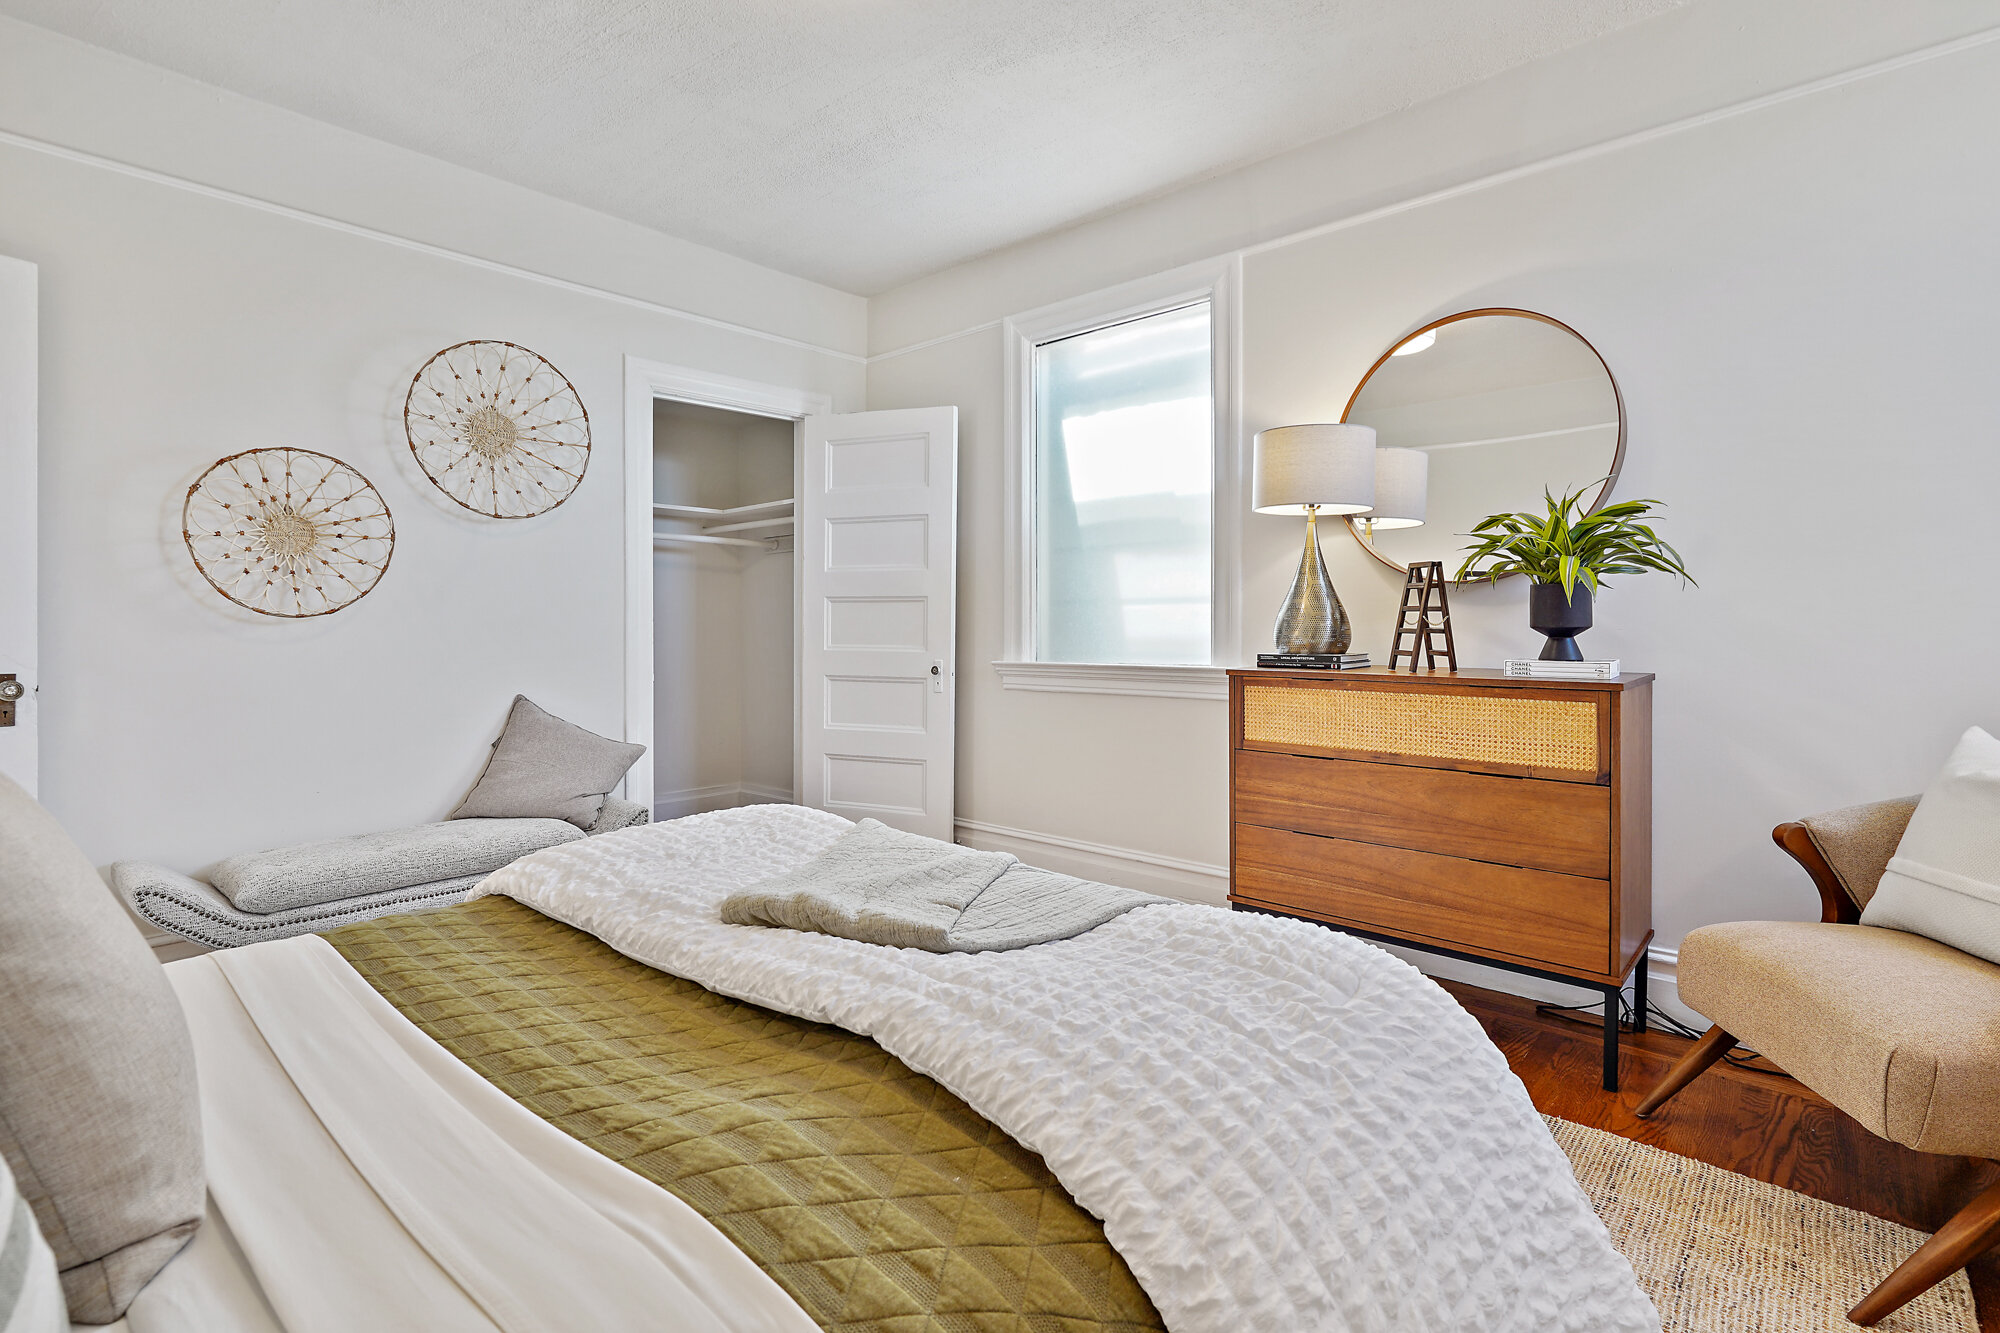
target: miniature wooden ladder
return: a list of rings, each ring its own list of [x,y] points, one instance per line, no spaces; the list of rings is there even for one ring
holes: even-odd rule
[[[1396,669],[1400,655],[1407,652],[1412,660],[1409,670],[1413,675],[1419,668],[1419,657],[1426,659],[1426,668],[1434,670],[1438,659],[1437,636],[1442,635],[1444,658],[1450,671],[1457,669],[1446,589],[1446,579],[1441,561],[1412,562],[1408,569],[1389,665],[1391,670]],[[1405,647],[1405,635],[1410,636],[1410,645]]]

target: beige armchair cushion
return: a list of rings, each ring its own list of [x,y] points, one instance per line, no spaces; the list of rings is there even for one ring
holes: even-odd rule
[[[1918,805],[1919,797],[1911,796],[1835,810],[1800,820],[1857,908],[1867,907]]]
[[[1686,936],[1679,955],[1678,989],[1681,1000],[1780,1066],[1878,1135],[1927,1152],[2000,1157],[2000,967],[1920,936],[1866,926],[1791,922],[1741,922],[1700,928]]]

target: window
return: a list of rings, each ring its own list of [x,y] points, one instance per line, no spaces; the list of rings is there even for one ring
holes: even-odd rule
[[[1003,646],[995,667],[1006,689],[1220,699],[1228,692],[1222,664],[1236,661],[1239,637],[1240,457],[1234,371],[1240,263],[1233,255],[1145,278],[1003,320],[1005,370]]]
[[[1203,300],[1035,344],[1032,353],[1033,438],[1032,495],[1034,660],[1041,662],[1207,665],[1211,662],[1214,392],[1210,301]]]

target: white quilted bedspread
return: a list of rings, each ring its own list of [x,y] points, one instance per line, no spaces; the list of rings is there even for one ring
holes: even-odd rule
[[[552,846],[494,874],[478,892],[506,894],[598,937],[629,956],[728,995],[870,1036],[1036,1152],[1103,1228],[1175,1333],[1288,1333],[1393,1330],[1415,1333],[1638,1333],[1660,1324],[1516,1078],[1474,1020],[1420,973],[1373,945],[1305,923],[1186,904],[1143,906],[1078,937],[1013,952],[941,955],[780,929],[724,925],[716,913],[725,895],[814,856],[850,824],[831,813],[758,805]]]

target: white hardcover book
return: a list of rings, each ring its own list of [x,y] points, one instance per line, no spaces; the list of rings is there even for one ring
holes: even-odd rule
[[[1620,661],[1616,659],[1577,661],[1547,661],[1539,659],[1508,659],[1503,664],[1503,673],[1510,676],[1530,678],[1607,680],[1615,679],[1620,672]]]

